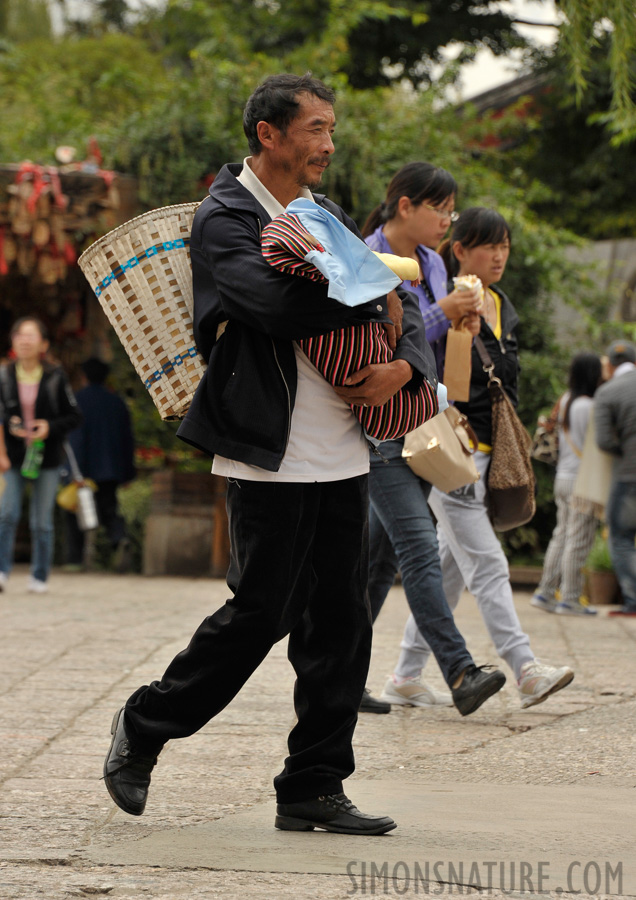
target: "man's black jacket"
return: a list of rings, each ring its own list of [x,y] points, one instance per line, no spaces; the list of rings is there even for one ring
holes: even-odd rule
[[[194,331],[197,347],[209,365],[177,435],[211,455],[215,454],[277,472],[285,453],[296,393],[297,377],[293,340],[373,321],[388,322],[386,296],[352,309],[327,297],[327,286],[298,276],[284,274],[270,266],[261,253],[261,229],[272,219],[251,193],[236,179],[242,169],[241,164],[224,166],[195,215],[190,243],[194,294]],[[435,387],[437,383],[434,362],[415,297],[403,291],[404,318],[403,335],[393,359],[404,359],[411,364],[415,373],[410,386],[416,388],[424,377]],[[323,195],[314,195],[315,201],[329,211],[360,237],[353,220]],[[225,331],[217,338],[217,330],[227,321]]]

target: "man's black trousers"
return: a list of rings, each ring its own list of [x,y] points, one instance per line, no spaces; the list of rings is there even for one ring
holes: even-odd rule
[[[368,568],[368,483],[366,475],[339,481],[319,483],[278,483],[228,480],[227,503],[232,553],[228,582],[234,596],[197,628],[188,647],[173,659],[161,680],[136,690],[126,705],[126,725],[133,742],[146,751],[156,752],[166,741],[195,733],[232,700],[275,643],[289,633],[288,656],[297,676],[294,699],[298,721],[288,738],[289,753],[283,771],[274,780],[278,802],[290,803],[342,791],[342,781],[354,771],[352,739],[369,664],[372,631],[367,594]]]

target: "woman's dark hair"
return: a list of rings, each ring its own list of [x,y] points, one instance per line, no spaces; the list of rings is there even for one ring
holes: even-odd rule
[[[42,340],[49,340],[48,330],[44,323],[40,319],[35,316],[24,316],[15,321],[11,328],[10,333],[11,340],[17,333],[23,324],[30,322],[34,324],[40,333]]]
[[[569,427],[569,413],[572,402],[581,396],[593,397],[601,381],[602,368],[600,359],[596,354],[588,352],[581,352],[574,356],[570,364],[568,385],[570,393],[564,414],[563,422],[565,427]]]
[[[252,94],[245,105],[243,116],[243,127],[251,153],[257,155],[261,152],[262,146],[257,134],[257,126],[260,121],[265,121],[277,128],[285,135],[287,128],[297,115],[299,105],[298,94],[308,93],[332,105],[335,103],[335,92],[308,72],[303,75],[281,74],[268,77]]]
[[[511,241],[511,232],[510,227],[505,219],[500,213],[493,209],[485,207],[470,207],[462,212],[452,227],[451,235],[438,247],[437,251],[443,258],[449,277],[455,276],[459,270],[459,264],[452,251],[452,244],[457,241],[464,247],[468,249],[486,244],[498,244],[506,240]]]
[[[402,167],[392,178],[387,189],[385,200],[370,213],[362,229],[362,236],[367,237],[380,225],[385,223],[395,216],[400,198],[406,195],[415,206],[425,201],[430,201],[432,206],[442,203],[457,192],[457,184],[454,178],[444,169],[425,162],[412,162]]]

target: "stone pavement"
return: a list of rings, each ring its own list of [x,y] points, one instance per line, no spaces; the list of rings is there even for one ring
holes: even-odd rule
[[[452,709],[394,709],[389,716],[362,715],[356,734],[357,770],[346,788],[364,811],[392,814],[400,827],[389,835],[372,838],[275,831],[272,781],[286,752],[285,739],[293,721],[292,676],[284,643],[278,644],[233,703],[198,735],[170,744],[160,756],[145,816],[133,819],[114,807],[100,779],[113,712],[138,685],[158,676],[203,618],[223,602],[228,591],[221,580],[53,574],[49,595],[26,594],[27,570],[18,567],[0,598],[0,747],[0,900],[105,896],[122,900],[151,900],[331,898],[469,893],[471,884],[489,896],[535,897],[573,892],[636,896],[636,737],[636,620],[610,620],[603,610],[595,622],[556,617],[531,608],[528,593],[516,594],[517,609],[538,657],[574,667],[575,682],[540,706],[522,712],[510,677],[503,691],[467,719]],[[378,694],[395,661],[407,609],[401,588],[394,588],[377,624],[369,685]],[[458,609],[458,623],[478,663],[498,663],[472,599],[466,596]],[[426,680],[442,688],[441,674],[433,664]]]

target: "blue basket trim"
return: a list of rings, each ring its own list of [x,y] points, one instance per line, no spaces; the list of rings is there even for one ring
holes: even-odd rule
[[[163,242],[149,247],[137,255],[133,256],[125,262],[116,265],[112,272],[98,283],[94,290],[96,296],[99,297],[102,293],[113,281],[118,280],[129,270],[134,268],[145,259],[156,255],[161,252],[168,252],[174,250],[186,248],[190,243],[190,238],[180,238],[175,240]]]
[[[196,357],[198,353],[197,349],[193,346],[175,356],[173,360],[164,363],[162,367],[150,375],[144,382],[144,386],[148,389],[154,384],[163,378],[163,376],[169,374],[178,366],[182,365],[185,360]]]

